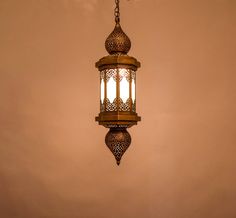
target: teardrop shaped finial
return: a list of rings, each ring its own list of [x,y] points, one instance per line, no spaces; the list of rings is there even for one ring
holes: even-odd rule
[[[119,166],[120,164],[120,160],[116,160],[117,165]]]
[[[105,42],[105,47],[108,53],[112,55],[113,54],[127,54],[129,51],[131,47],[131,42],[129,38],[123,31],[121,27],[119,22],[117,22],[113,31],[108,37]]]
[[[111,128],[107,134],[105,140],[105,142],[106,144],[113,154],[115,156],[117,165],[119,165],[122,157],[125,152],[128,148],[131,143],[131,137],[126,128]]]

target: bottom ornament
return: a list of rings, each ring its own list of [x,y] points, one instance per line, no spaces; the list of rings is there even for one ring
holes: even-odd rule
[[[116,127],[114,128],[110,128],[110,129],[105,138],[105,142],[108,147],[111,151],[115,157],[117,165],[119,165],[122,157],[126,150],[127,150],[131,143],[131,137],[126,128],[122,127]]]

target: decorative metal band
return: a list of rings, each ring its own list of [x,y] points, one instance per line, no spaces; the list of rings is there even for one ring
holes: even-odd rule
[[[132,125],[128,124],[125,124],[127,125],[123,124],[122,125],[116,124],[106,124],[106,128],[128,128]]]
[[[115,82],[117,79],[117,69],[107,69],[103,71],[100,71],[105,73],[106,81],[107,81],[112,77],[114,80]]]
[[[117,81],[117,74],[119,71],[119,81],[121,81],[124,76],[129,83],[130,79],[129,77],[130,73],[133,75],[132,78],[136,77],[135,76],[135,71],[128,69],[106,69],[101,71],[101,79],[105,79],[103,78],[105,77],[107,81],[112,77],[115,80],[113,81]]]
[[[117,111],[117,102],[116,97],[113,102],[110,102],[108,98],[105,99],[106,105],[106,111]]]
[[[131,70],[129,69],[123,69],[125,70],[121,69],[119,71],[119,81],[120,81],[125,77],[128,82],[130,82],[130,75],[129,77]]]
[[[115,98],[113,102],[110,102],[108,98],[105,99],[106,105],[106,111],[110,112],[113,111],[117,111],[118,108],[120,112],[121,111],[131,111],[130,104],[130,102],[133,101],[129,98],[125,103],[120,97],[119,100],[119,106],[117,106],[117,98]],[[104,104],[101,103],[100,108],[102,113],[103,112],[105,111]],[[135,101],[133,105],[132,103],[132,111],[134,112],[136,111],[135,106]]]
[[[130,103],[131,99],[130,98],[128,99],[127,100],[124,104],[123,100],[120,98],[119,99],[119,111],[130,111]]]

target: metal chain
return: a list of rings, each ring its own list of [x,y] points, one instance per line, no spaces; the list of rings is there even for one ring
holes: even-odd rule
[[[120,21],[120,15],[119,4],[119,0],[115,0],[116,7],[115,8],[114,12],[115,18],[115,22],[118,24]]]

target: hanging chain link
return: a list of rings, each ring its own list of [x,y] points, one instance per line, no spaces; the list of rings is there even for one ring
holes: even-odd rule
[[[115,0],[116,7],[115,8],[114,12],[115,18],[115,22],[118,24],[120,21],[120,14],[119,3],[120,1],[119,0]]]

